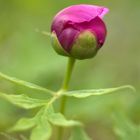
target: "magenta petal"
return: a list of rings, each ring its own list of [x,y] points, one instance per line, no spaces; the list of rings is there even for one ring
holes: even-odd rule
[[[61,11],[56,15],[54,19],[57,19],[62,18],[62,19],[67,21],[68,20],[74,22],[83,22],[88,20],[88,21],[96,17],[97,16],[101,17],[102,19],[104,15],[109,11],[108,8],[106,8],[102,6],[98,6],[90,5],[82,4],[80,5],[74,5],[66,8]]]
[[[58,36],[58,38],[60,42],[60,43],[66,51],[70,51],[70,50],[75,38],[79,32],[78,31],[74,29],[69,27],[69,28],[64,29],[61,34],[62,35]]]
[[[98,16],[98,17],[103,18],[104,15],[109,11],[108,8],[102,7],[103,6],[98,6],[82,4],[80,5],[74,5],[66,8],[59,12],[54,18],[52,25],[51,31],[55,31],[57,35],[59,35],[65,26],[68,22],[75,23],[80,23],[86,21],[90,21],[94,18]]]
[[[106,14],[109,12],[109,9],[104,7],[103,9],[102,7],[102,13],[101,11],[99,16],[98,14],[99,17],[103,19],[103,18],[105,15]]]
[[[52,32],[55,31],[57,35],[58,37],[62,31],[64,28],[64,27],[67,23],[67,21],[61,18],[60,19],[54,20],[52,24],[51,29]]]
[[[98,47],[100,47],[104,44],[106,36],[106,32],[107,33],[106,27],[104,23],[100,18],[96,17],[96,18],[90,21],[91,27],[92,25],[91,29],[94,33],[95,32],[97,39],[98,43]]]
[[[106,34],[107,30],[106,32],[106,27],[103,21],[98,17],[95,18],[88,22],[77,23],[73,24],[73,28],[74,28],[80,31],[80,32],[84,30],[89,30],[93,32],[96,36],[98,42],[98,46],[96,47],[101,47],[103,44],[105,40]]]

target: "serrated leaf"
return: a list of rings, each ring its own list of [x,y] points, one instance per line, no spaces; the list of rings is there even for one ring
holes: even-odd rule
[[[0,92],[0,97],[3,98],[13,104],[22,108],[26,109],[30,109],[42,106],[47,104],[48,101],[44,100],[35,99],[31,98],[26,95],[8,95],[4,93]]]
[[[52,132],[52,130],[51,126],[47,120],[41,119],[39,123],[37,125],[32,131],[30,138],[30,140],[49,140],[51,136]]]
[[[86,133],[83,128],[77,127],[73,129],[71,136],[69,140],[91,140],[91,138],[89,138],[89,137]]]
[[[9,132],[18,131],[22,131],[30,129],[34,127],[35,125],[36,124],[34,119],[32,118],[21,118],[13,127],[9,129]]]
[[[135,90],[132,86],[126,85],[127,86],[123,86],[114,88],[100,89],[96,89],[84,90],[70,91],[64,92],[63,95],[67,96],[71,96],[77,98],[85,98],[90,96],[94,96],[107,94],[121,90],[126,89],[130,89]]]
[[[45,92],[47,93],[54,94],[54,92],[50,90],[37,85],[32,83],[21,80],[18,79],[14,77],[8,76],[0,72],[0,77],[6,80],[16,84],[19,85],[32,89]]]

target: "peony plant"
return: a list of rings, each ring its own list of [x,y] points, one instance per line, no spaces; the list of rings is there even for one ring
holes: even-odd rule
[[[69,85],[70,79],[75,62],[75,60],[80,59],[86,59],[94,57],[97,53],[99,49],[103,46],[107,33],[106,25],[103,19],[104,15],[108,13],[108,8],[101,6],[89,5],[84,4],[80,5],[75,5],[68,7],[57,13],[52,22],[51,29],[51,35],[52,45],[57,53],[64,56],[68,56],[68,64],[65,76],[61,87],[58,91],[54,91],[37,85],[8,76],[0,72],[0,77],[6,80],[14,83],[20,86],[24,86],[29,88],[35,90],[41,91],[49,95],[48,98],[43,100],[39,99],[32,98],[26,95],[7,94],[0,91],[0,97],[5,99],[13,104],[17,106],[28,110],[39,107],[40,108],[37,113],[33,117],[29,118],[24,117],[17,121],[18,122],[7,131],[10,132],[15,132],[19,131],[32,130],[29,138],[31,140],[48,140],[53,139],[60,140],[64,140],[64,128],[70,127],[69,132],[70,130],[70,136],[66,139],[71,140],[91,140],[84,130],[84,124],[77,120],[72,119],[68,120],[65,114],[67,98],[71,98],[71,97],[79,99],[88,97],[93,96],[97,96],[112,93],[116,91],[128,88],[133,89],[133,87],[128,85],[119,87],[102,89],[69,90]],[[54,105],[58,99],[60,102],[60,111],[56,112]],[[57,127],[58,132],[56,137],[54,137],[53,127]]]

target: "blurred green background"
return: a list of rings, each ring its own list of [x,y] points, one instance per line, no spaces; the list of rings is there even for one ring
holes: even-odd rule
[[[135,125],[139,125],[140,119],[140,93],[139,95],[140,87],[140,46],[140,1],[138,0],[72,0],[68,1],[64,0],[17,0],[0,0],[0,71],[11,76],[17,77],[17,78],[35,83],[42,86],[56,90],[58,90],[61,84],[66,66],[67,58],[57,55],[52,48],[49,37],[45,36],[38,32],[36,32],[37,29],[41,31],[50,31],[50,27],[53,16],[60,10],[63,8],[73,4],[79,4],[83,3],[90,4],[103,5],[109,8],[110,10],[109,14],[104,18],[107,25],[108,31],[107,39],[103,47],[99,52],[96,58],[82,61],[77,61],[70,84],[70,89],[106,88],[119,86],[129,84],[135,86],[137,92],[136,94],[131,91],[127,90],[109,95],[78,100],[74,99],[69,99],[67,106],[67,116],[71,117],[75,116],[85,122],[88,134],[95,140],[117,140],[119,138],[114,131],[114,127],[120,127],[116,120],[117,118],[120,123],[122,118],[117,117],[113,120],[112,114],[120,113],[123,114],[124,120],[128,120]],[[3,132],[14,123],[22,116],[32,116],[37,110],[28,111],[20,109],[1,99],[0,100],[0,131]],[[45,97],[41,92],[38,96],[37,92],[19,87],[0,79],[0,91],[8,93],[21,94],[25,92],[32,97],[45,98]],[[0,140],[6,140],[9,138],[5,138],[2,133],[0,136]],[[19,138],[19,134],[15,134],[15,137]]]

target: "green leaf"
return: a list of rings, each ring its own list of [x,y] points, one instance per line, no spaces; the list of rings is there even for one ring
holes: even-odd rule
[[[91,140],[91,138],[89,138],[89,137],[83,129],[84,128],[76,127],[75,127],[72,132],[71,136],[69,140]]]
[[[22,131],[30,129],[34,127],[35,125],[36,124],[34,119],[32,118],[21,118],[13,127],[9,129],[10,132],[17,131]]]
[[[48,108],[46,111],[46,115],[48,120],[54,125],[66,127],[77,126],[82,126],[82,123],[78,121],[72,120],[67,120],[64,115],[63,115],[60,113],[55,113],[52,108]]]
[[[30,140],[49,140],[49,139],[51,136],[52,130],[51,126],[48,121],[46,121],[40,120],[40,122],[32,131],[30,138]]]
[[[132,86],[128,85],[124,86],[114,88],[100,89],[96,89],[84,90],[70,91],[64,92],[63,95],[67,96],[71,96],[77,98],[85,98],[90,96],[101,95],[107,94],[121,90],[126,89],[130,89],[134,91],[135,90]]]
[[[30,140],[49,140],[51,136],[52,132],[52,129],[51,125],[47,119],[46,112],[46,108],[47,110],[48,106],[45,106],[41,108],[34,118],[36,123],[36,125],[33,129],[30,137]]]
[[[35,117],[36,122],[36,126],[32,131],[30,138],[30,140],[49,140],[51,136],[52,132],[52,128],[50,124],[47,119],[47,117],[45,113],[46,109],[45,107],[41,108],[40,110]]]
[[[127,116],[126,117],[123,113],[115,112],[117,113],[113,114],[113,117],[115,124],[114,130],[116,134],[120,137],[121,140],[140,140],[140,126],[135,124],[129,120]]]
[[[50,115],[48,119],[52,124],[59,126],[69,127],[74,126],[79,126],[83,125],[79,122],[74,120],[68,120],[60,113],[54,113]]]
[[[31,98],[26,95],[8,95],[4,93],[0,92],[0,97],[3,98],[13,104],[22,108],[26,109],[30,109],[42,106],[47,104],[48,101],[44,100],[35,99]]]
[[[53,96],[54,92],[48,89],[42,87],[34,84],[32,83],[17,79],[18,78],[11,77],[4,74],[0,72],[0,77],[6,80],[16,84],[19,85],[30,88],[31,89],[32,89],[36,90],[41,91],[52,94]]]

